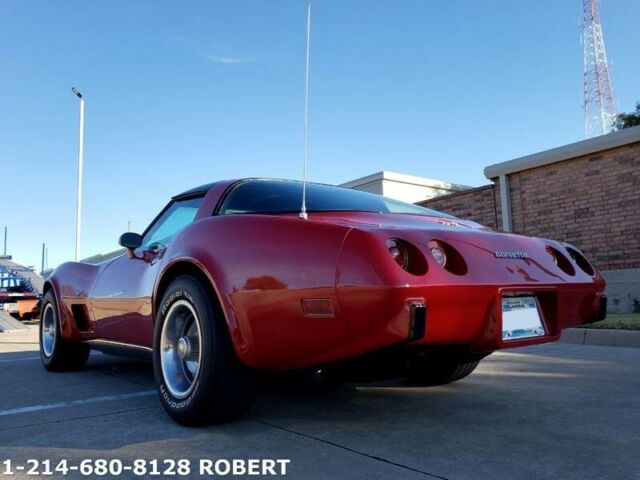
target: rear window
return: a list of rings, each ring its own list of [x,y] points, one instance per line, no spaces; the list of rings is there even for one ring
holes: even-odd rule
[[[302,182],[254,179],[241,182],[234,187],[224,201],[220,209],[219,214],[262,214],[295,213],[300,211],[302,198]],[[449,215],[433,210],[369,193],[351,189],[319,184],[307,183],[306,188],[306,204],[308,212],[354,211],[368,212],[408,214],[454,218]]]

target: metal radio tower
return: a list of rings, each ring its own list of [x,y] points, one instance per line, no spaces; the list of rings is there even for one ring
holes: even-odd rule
[[[584,74],[584,90],[583,94],[585,122],[585,133],[587,138],[605,134],[613,130],[613,123],[616,118],[616,112],[602,30],[599,11],[599,0],[583,0],[583,22]]]

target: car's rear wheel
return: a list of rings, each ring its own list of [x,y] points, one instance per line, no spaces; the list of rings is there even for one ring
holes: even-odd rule
[[[66,341],[62,336],[61,331],[57,305],[55,296],[50,289],[43,297],[39,334],[40,356],[43,364],[46,369],[52,371],[65,371],[80,370],[85,366],[90,353],[90,348],[88,345]]]
[[[472,373],[478,365],[483,357],[455,352],[445,352],[439,352],[427,353],[423,355],[419,355],[410,360],[405,367],[404,375],[408,382],[415,385],[426,386],[434,386],[448,384],[463,379]]]
[[[233,420],[248,411],[256,397],[256,384],[254,372],[240,362],[234,351],[222,313],[218,305],[197,278],[184,275],[173,280],[164,293],[158,311],[154,334],[154,347],[153,358],[155,379],[158,386],[161,400],[166,411],[177,422],[186,425],[202,425]]]

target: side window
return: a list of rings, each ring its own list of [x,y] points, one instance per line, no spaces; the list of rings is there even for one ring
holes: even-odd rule
[[[145,235],[143,241],[143,249],[147,249],[154,244],[166,247],[175,236],[185,227],[194,220],[200,205],[202,201],[202,197],[173,202],[169,207],[151,227]]]

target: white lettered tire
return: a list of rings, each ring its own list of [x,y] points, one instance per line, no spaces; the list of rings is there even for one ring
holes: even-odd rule
[[[256,383],[254,373],[239,361],[232,346],[227,327],[217,302],[196,277],[184,275],[173,280],[163,294],[158,310],[154,331],[153,365],[155,378],[161,400],[166,411],[177,423],[192,426],[226,422],[237,418],[249,410],[256,397]]]

